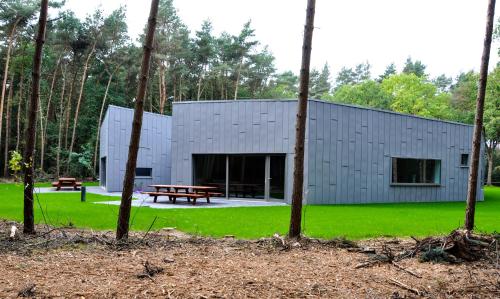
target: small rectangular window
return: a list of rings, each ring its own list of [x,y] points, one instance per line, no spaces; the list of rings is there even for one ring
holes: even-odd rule
[[[152,168],[136,168],[135,175],[137,177],[151,177],[152,175]]]
[[[469,154],[461,154],[461,160],[460,165],[464,167],[468,166],[469,162]]]
[[[427,159],[399,158],[392,158],[392,184],[440,184],[441,170],[441,160]]]

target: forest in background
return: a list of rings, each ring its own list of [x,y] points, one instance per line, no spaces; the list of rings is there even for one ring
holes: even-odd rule
[[[83,19],[78,19],[72,11],[66,10],[63,3],[51,2],[58,13],[49,16],[43,59],[39,109],[37,121],[35,169],[39,178],[50,178],[65,175],[80,177],[96,177],[99,127],[106,108],[110,104],[133,107],[140,66],[142,50],[140,46],[143,36],[134,42],[128,35],[124,6],[106,15],[100,9]],[[172,102],[192,100],[277,99],[298,98],[298,74],[293,71],[278,72],[274,65],[275,58],[268,48],[259,42],[249,20],[235,36],[225,32],[215,35],[210,21],[203,21],[198,29],[188,28],[181,20],[171,0],[161,0],[155,39],[155,53],[152,61],[145,105],[147,111],[165,114],[171,114]],[[369,62],[344,67],[334,75],[326,62],[323,68],[311,71],[310,98],[366,106],[427,117],[469,123],[473,123],[478,77],[475,71],[463,72],[453,79],[445,74],[435,77],[428,76],[424,62],[409,58],[398,67],[393,63],[388,66],[383,74],[372,74]],[[14,174],[9,167],[9,161],[20,158],[16,153],[22,152],[31,79],[31,70],[39,2],[35,0],[8,0],[0,2],[0,77],[2,81],[0,105],[0,175],[6,177]],[[487,140],[488,180],[500,181],[500,155],[497,147],[500,140],[500,66],[496,65],[489,74],[485,105],[485,135]],[[497,22],[495,38],[499,39],[500,27]]]

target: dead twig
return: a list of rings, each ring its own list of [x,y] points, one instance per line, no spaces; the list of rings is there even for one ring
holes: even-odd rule
[[[391,278],[389,279],[389,283],[390,283],[401,288],[411,292],[419,296],[423,293],[417,289],[411,287],[395,279]]]
[[[407,273],[418,278],[422,278],[423,277],[410,270],[405,268],[393,261],[392,260],[392,265],[393,265],[398,269]]]

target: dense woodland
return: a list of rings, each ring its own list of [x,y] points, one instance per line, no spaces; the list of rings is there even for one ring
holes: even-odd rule
[[[40,102],[37,121],[36,167],[39,178],[66,175],[81,177],[95,177],[97,166],[99,126],[108,104],[133,107],[141,60],[141,42],[144,37],[134,40],[128,37],[124,6],[107,15],[98,10],[84,19],[79,19],[61,3],[51,3],[53,13],[49,17],[43,56]],[[260,44],[249,20],[236,36],[225,32],[215,36],[210,21],[202,21],[200,28],[188,28],[179,17],[171,0],[161,0],[155,39],[155,53],[152,61],[145,105],[147,111],[165,114],[171,113],[172,102],[192,100],[270,99],[298,98],[298,70],[278,72],[274,65],[275,58],[265,45]],[[428,117],[468,123],[473,123],[478,76],[474,71],[459,74],[455,79],[444,74],[437,77],[428,76],[424,62],[410,58],[405,61],[390,64],[383,74],[372,74],[369,62],[343,68],[333,75],[327,63],[323,68],[311,71],[310,92],[312,98],[378,108]],[[26,125],[37,15],[39,10],[39,0],[5,0],[0,3],[0,75],[2,87],[0,105],[0,175],[11,176],[15,173],[9,166],[9,161],[19,159],[18,153],[23,149],[23,136]],[[500,140],[500,66],[495,66],[489,75],[484,119],[489,169],[488,181],[500,181],[500,155],[497,147]],[[497,23],[496,38],[500,35],[500,27]],[[494,55],[500,55],[496,49]]]

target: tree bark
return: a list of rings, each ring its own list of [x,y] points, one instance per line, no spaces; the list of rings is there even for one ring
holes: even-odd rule
[[[93,167],[93,172],[95,177],[96,175],[96,169],[98,152],[100,137],[100,133],[102,118],[109,90],[115,71],[117,70],[119,66],[113,71],[114,72],[109,73],[109,78],[106,87],[105,92],[101,106],[98,122],[97,130],[96,135],[96,142],[94,152]]]
[[[28,124],[26,132],[26,136],[23,169],[24,167],[24,226],[23,230],[25,234],[35,234],[34,219],[34,209],[33,200],[34,180],[33,175],[34,171],[33,162],[35,139],[37,108],[39,100],[40,78],[42,55],[42,50],[45,39],[45,35],[47,19],[48,4],[48,0],[42,0],[41,5],[36,42],[35,51],[33,59],[32,82],[32,89],[30,102]]]
[[[487,185],[490,186],[492,185],[492,181],[493,163],[493,150],[488,148],[487,151],[488,172],[487,175]]]
[[[0,139],[1,141],[3,124],[2,125],[3,117],[4,103],[6,88],[7,81],[9,69],[11,52],[12,50],[12,46],[15,39],[15,35],[17,26],[21,19],[22,18],[18,18],[14,23],[11,31],[9,35],[9,40],[7,49],[6,60],[4,68],[4,73],[2,85],[2,89],[0,103]]]
[[[17,120],[16,118],[16,146],[15,148],[16,152],[19,151],[20,142],[21,130],[21,121],[23,97],[24,85],[24,67],[22,67],[21,72],[20,82],[19,85],[20,85],[18,95]]]
[[[475,123],[474,128],[472,144],[471,162],[468,183],[467,204],[465,216],[465,229],[468,231],[472,231],[474,227],[475,209],[477,192],[479,163],[480,157],[483,124],[484,104],[488,72],[488,68],[492,38],[495,4],[496,0],[489,0],[487,12],[486,27],[480,71],[479,80],[479,85],[476,103]]]
[[[132,128],[128,157],[123,185],[123,189],[118,219],[116,235],[116,240],[124,240],[128,239],[130,214],[133,191],[138,151],[139,147],[143,113],[144,107],[144,100],[148,79],[151,56],[152,56],[154,35],[157,19],[159,0],[152,0],[151,5],[150,13],[148,21],[148,30],[145,41],[143,57],[141,68],[141,74],[136,98]]]
[[[94,53],[97,41],[94,42],[85,62],[82,75],[79,94],[76,106],[74,119],[73,123],[72,134],[70,145],[68,151],[68,158],[66,171],[69,171],[70,162],[76,136],[76,131],[81,103],[83,95],[84,87],[90,60]]]
[[[201,87],[203,75],[205,70],[205,66],[202,67],[202,72],[200,72],[197,84],[197,98],[196,96],[197,101],[199,101],[201,96]]]
[[[240,77],[242,64],[243,60],[243,56],[240,61],[238,66],[237,75],[235,83],[234,96],[234,100],[237,100],[237,98],[239,83]]]
[[[14,83],[14,73],[12,73],[10,83],[9,93],[7,98],[6,109],[6,118],[5,135],[4,156],[4,166],[3,173],[5,177],[9,176],[8,168],[9,164],[9,149],[11,118],[11,104],[13,95]]]
[[[61,96],[59,106],[59,121],[58,138],[58,142],[56,156],[56,176],[60,178],[60,158],[62,139],[62,131],[65,118],[64,119],[65,111],[64,98],[65,94],[66,82],[66,69],[64,68],[61,73],[62,77],[62,85]]]
[[[43,173],[44,169],[45,148],[46,140],[46,135],[49,118],[49,115],[51,107],[51,102],[54,88],[57,77],[58,70],[62,55],[63,54],[61,54],[58,59],[55,68],[54,73],[52,77],[51,84],[49,92],[49,96],[47,102],[47,106],[45,116],[45,124],[43,124],[43,109],[40,108],[42,113],[41,116],[41,123],[42,127],[41,130],[40,159],[40,169]]]
[[[75,68],[73,76],[70,87],[67,103],[67,107],[65,111],[65,115],[64,138],[64,149],[68,149],[68,135],[70,119],[73,94],[73,92],[77,79],[78,72],[76,68]]]
[[[308,94],[309,84],[311,51],[312,39],[314,26],[315,4],[315,0],[307,0],[306,22],[304,30],[304,34],[302,52],[302,58],[300,76],[300,84],[298,104],[298,110],[296,118],[296,138],[294,164],[294,172],[292,196],[291,213],[289,233],[289,238],[299,238],[301,231],[301,219],[303,195],[304,165],[304,152],[306,127]]]

